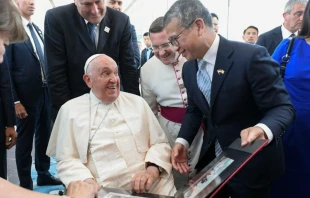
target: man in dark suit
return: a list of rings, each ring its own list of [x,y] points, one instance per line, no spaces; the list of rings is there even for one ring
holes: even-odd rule
[[[153,53],[151,41],[149,36],[149,32],[147,32],[143,34],[144,44],[145,42],[146,48],[142,50],[141,55],[141,68],[153,55],[154,57],[154,53]]]
[[[70,99],[77,97],[86,93],[90,90],[83,81],[84,67],[86,60],[92,55],[102,53],[111,57],[118,64],[123,91],[139,95],[138,78],[135,66],[134,53],[131,40],[131,24],[128,16],[111,8],[107,7],[104,0],[75,0],[75,3],[55,8],[47,11],[45,19],[45,44],[47,63],[47,75],[53,110],[53,118],[56,118],[56,113],[63,104]]]
[[[138,69],[140,65],[140,50],[139,50],[137,38],[136,33],[135,26],[133,25],[131,25],[131,30],[132,42],[132,46],[134,50],[135,64],[135,68]],[[122,12],[123,6],[123,0],[109,0],[108,2],[108,6],[112,8],[121,12]]]
[[[15,114],[14,105],[11,86],[10,76],[8,66],[0,63],[0,177],[7,179],[7,159],[6,150],[9,149],[15,145],[17,137],[17,134],[14,127],[15,123]],[[4,61],[8,61],[5,58]]]
[[[27,32],[28,38],[25,42],[12,44],[7,47],[6,51],[7,61],[3,63],[9,66],[12,76],[12,82],[13,98],[15,105],[15,110],[17,118],[17,129],[18,137],[16,145],[16,160],[17,170],[20,182],[20,186],[32,190],[33,186],[31,175],[32,155],[31,157],[34,133],[35,135],[35,167],[38,173],[37,185],[57,185],[61,184],[60,180],[54,177],[48,172],[50,165],[50,158],[45,154],[51,131],[50,100],[45,78],[44,63],[44,56],[43,51],[44,47],[42,33],[40,29],[36,25],[31,22],[31,17],[34,13],[35,7],[35,0],[17,0],[16,2],[21,14],[25,31]]]
[[[260,35],[256,43],[257,44],[265,47],[268,51],[270,55],[272,55],[274,51],[281,41],[286,38],[296,36],[298,35],[298,31],[301,27],[303,15],[304,10],[307,3],[307,0],[290,0],[286,3],[283,15],[284,21],[283,25],[277,27],[271,30]]]
[[[182,126],[172,152],[172,165],[181,172],[187,172],[188,168],[186,150],[193,140],[203,120],[206,128],[200,157],[197,167],[201,171],[213,158],[224,150],[237,138],[241,137],[243,147],[257,139],[269,139],[269,144],[244,167],[226,186],[223,192],[223,197],[241,198],[262,197],[268,197],[271,182],[284,171],[282,144],[281,137],[288,125],[292,124],[295,113],[279,73],[279,65],[270,57],[265,49],[256,45],[250,45],[238,42],[229,41],[215,33],[212,26],[212,21],[210,13],[199,0],[180,0],[173,4],[165,16],[165,28],[170,41],[187,60],[183,68],[183,76],[184,84],[187,89],[188,99],[188,106]]]

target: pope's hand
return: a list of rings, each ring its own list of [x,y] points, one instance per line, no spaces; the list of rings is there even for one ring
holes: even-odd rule
[[[92,185],[82,181],[73,181],[75,182],[70,182],[69,186],[68,186],[66,195],[73,198],[97,198],[98,196],[98,192],[96,188]]]
[[[93,178],[90,178],[86,179],[83,181],[94,186],[94,187],[98,192],[101,188],[101,187]]]
[[[158,168],[153,166],[149,166],[145,172],[142,172],[135,174],[136,175],[132,178],[131,185],[132,190],[138,193],[148,192],[153,184],[158,178],[159,177],[159,173]]]
[[[172,150],[171,159],[174,170],[175,169],[181,173],[181,174],[186,173],[188,173],[189,169],[188,163],[187,160],[187,150],[184,145],[183,145],[180,143],[175,143],[175,144]]]
[[[243,147],[251,143],[255,140],[262,139],[260,140],[268,139],[268,138],[265,133],[263,129],[257,126],[253,127],[250,127],[243,130],[242,130],[240,134],[241,138],[241,146],[243,146]]]

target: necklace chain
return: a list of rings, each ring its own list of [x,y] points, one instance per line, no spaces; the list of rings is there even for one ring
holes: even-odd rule
[[[91,152],[90,149],[90,145],[93,138],[97,132],[104,120],[111,108],[113,104],[113,102],[109,105],[105,114],[100,123],[96,129],[93,135],[90,138],[91,132],[91,97],[89,94],[89,137],[88,146],[88,150],[89,154]],[[99,102],[97,106],[96,110],[97,109],[100,103]]]

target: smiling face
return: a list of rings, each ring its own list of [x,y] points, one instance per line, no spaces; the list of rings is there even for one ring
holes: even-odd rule
[[[154,51],[154,54],[163,64],[168,65],[174,62],[175,62],[176,56],[176,52],[173,48],[173,46],[169,45],[169,41],[166,33],[164,29],[163,31],[156,33],[150,33],[150,37]]]
[[[90,62],[88,67],[87,72],[83,77],[83,78],[87,85],[92,91],[97,98],[106,103],[110,103],[116,100],[118,97],[120,93],[120,79],[118,75],[118,68],[114,60],[111,58],[105,55],[100,55]]]
[[[89,22],[93,24],[99,24],[105,15],[106,9],[105,1],[103,0],[75,0],[75,4],[80,15]]]
[[[170,41],[177,40],[178,46],[175,46],[178,53],[180,54],[188,60],[199,59],[203,57],[206,52],[205,46],[205,41],[207,37],[205,36],[205,32],[206,28],[202,19],[198,18],[191,23],[186,27],[183,27],[178,24],[180,24],[178,19],[177,18],[173,18],[167,25],[165,28],[168,38]],[[212,29],[213,35],[214,33],[213,37],[215,37],[215,33]]]

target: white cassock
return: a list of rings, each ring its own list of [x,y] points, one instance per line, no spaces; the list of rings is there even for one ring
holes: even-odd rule
[[[186,109],[187,105],[187,94],[184,85],[182,77],[182,71],[183,65],[186,61],[185,57],[180,56],[177,64],[171,65],[164,65],[157,57],[153,56],[150,60],[147,61],[141,69],[141,82],[142,96],[150,106],[154,114],[157,115],[158,113],[158,104],[162,107],[174,107]],[[162,128],[165,132],[168,138],[170,145],[173,147],[174,144],[181,127],[181,123],[174,122],[163,116],[164,115],[159,114],[158,117],[159,122]],[[191,165],[190,169],[192,172],[194,168],[198,161],[203,140],[203,131],[204,130],[200,129],[189,149],[189,164]],[[182,121],[184,116],[182,115]],[[177,178],[174,179],[177,181]]]
[[[154,184],[150,192],[163,195],[174,195],[175,190],[173,177],[171,173],[172,167],[170,160],[171,148],[168,143],[167,139],[156,118],[143,98],[127,93],[121,92],[118,98],[111,104],[104,104],[91,92],[66,102],[61,108],[54,125],[47,150],[47,155],[51,157],[55,157],[57,161],[57,173],[62,182],[67,186],[71,181],[82,180],[89,178],[93,178],[103,187],[130,189],[131,179],[135,174],[146,170],[146,162],[154,163],[163,168],[164,170],[160,177]]]

